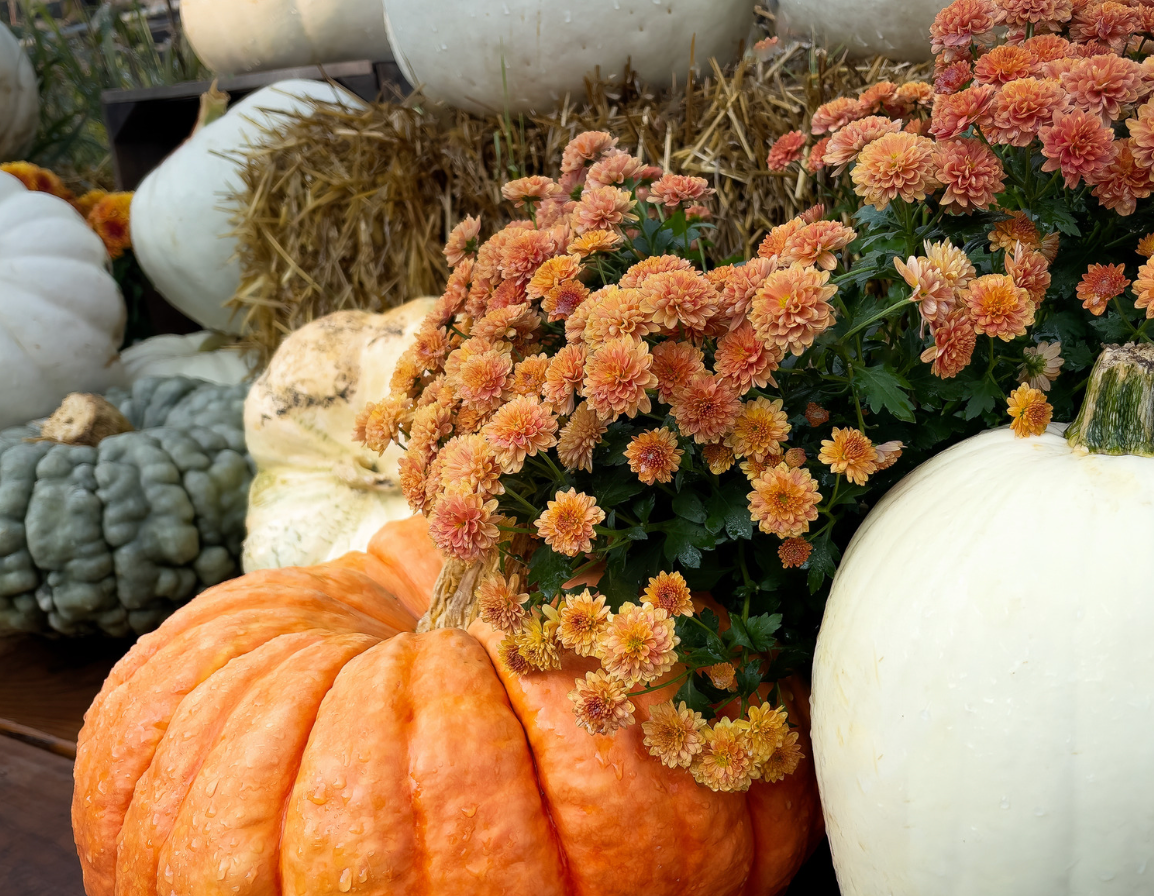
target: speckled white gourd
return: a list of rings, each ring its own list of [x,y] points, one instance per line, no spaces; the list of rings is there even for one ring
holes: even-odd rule
[[[1070,448],[1057,425],[1039,438],[1017,439],[1007,428],[984,433],[938,455],[905,479],[873,510],[854,537],[835,579],[817,645],[813,685],[813,745],[833,856],[843,896],[1143,896],[1154,892],[1154,526],[1154,458],[1094,455]]]
[[[380,0],[182,0],[181,16],[188,39],[201,60],[217,72],[231,74],[355,60],[377,61],[388,58],[388,46]]]
[[[883,55],[896,60],[921,61],[931,58],[929,28],[938,12],[948,4],[948,0],[779,0],[777,13],[780,27],[787,33],[806,38],[815,33],[819,41],[830,47],[843,46],[856,58]]]
[[[246,354],[224,345],[219,335],[210,331],[202,331],[185,335],[158,335],[142,341],[124,350],[120,355],[131,383],[152,376],[184,376],[220,385],[235,385],[243,382],[251,376],[257,359],[253,353]]]
[[[30,60],[14,35],[4,24],[0,23],[0,162],[17,158],[29,145],[34,138],[38,125],[39,99],[36,75]]]
[[[131,228],[134,252],[144,272],[167,301],[205,328],[238,335],[243,321],[224,305],[232,298],[241,280],[232,220],[237,211],[229,199],[240,191],[240,155],[289,114],[310,108],[310,98],[359,106],[361,101],[348,92],[327,83],[304,80],[286,80],[257,91],[234,105],[224,116],[198,131],[176,150],[139,185],[131,205]]]
[[[398,63],[409,82],[422,85],[427,95],[458,107],[476,111],[505,109],[506,92],[502,76],[502,58],[506,66],[508,107],[514,112],[536,109],[544,111],[561,104],[568,93],[576,103],[585,97],[585,77],[599,66],[602,76],[621,75],[628,60],[644,81],[661,87],[670,83],[675,72],[679,84],[684,84],[692,54],[697,66],[708,71],[708,58],[715,57],[723,64],[735,58],[753,23],[754,0],[496,0],[487,3],[472,0],[383,0],[389,40]]]

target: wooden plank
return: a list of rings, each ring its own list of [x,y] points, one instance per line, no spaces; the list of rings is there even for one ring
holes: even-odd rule
[[[0,737],[0,891],[7,896],[83,896],[82,877],[71,831],[70,810],[72,787],[72,763],[67,759],[7,737]]]

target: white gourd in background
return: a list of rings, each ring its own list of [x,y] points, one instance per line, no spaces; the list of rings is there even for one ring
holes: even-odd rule
[[[246,355],[227,346],[228,339],[208,330],[185,335],[162,335],[149,338],[122,351],[121,358],[131,383],[149,376],[188,376],[221,385],[234,385],[243,382],[253,374],[256,360],[254,353]]]
[[[182,0],[181,15],[186,35],[200,59],[218,73],[234,74],[354,60],[382,61],[389,58],[388,43],[379,0]]]
[[[234,105],[227,114],[196,132],[142,182],[134,195],[131,208],[131,230],[135,255],[146,275],[168,302],[207,329],[238,335],[243,321],[224,306],[239,286],[240,270],[231,220],[238,210],[227,205],[228,198],[241,190],[238,156],[284,119],[284,113],[309,109],[311,99],[361,106],[361,101],[350,93],[327,83],[304,80],[282,81],[254,93]]]
[[[929,29],[937,13],[948,4],[949,0],[778,0],[777,13],[779,30],[808,40],[814,33],[820,43],[830,48],[847,47],[854,58],[884,55],[892,59],[906,61],[924,61],[931,58]]]
[[[383,0],[389,40],[397,63],[411,84],[421,85],[428,96],[471,111],[503,110],[506,99],[505,79],[510,111],[547,110],[562,103],[568,92],[575,103],[585,97],[585,77],[599,65],[602,76],[621,75],[628,61],[645,82],[661,87],[669,84],[675,72],[678,83],[684,85],[692,53],[696,67],[708,72],[711,56],[723,64],[735,59],[753,24],[754,0],[538,0],[503,0],[499,3],[470,0]]]
[[[123,385],[127,377],[116,352],[123,338],[126,310],[116,283],[107,270],[108,259],[104,244],[69,203],[49,194],[28,191],[18,179],[0,171],[0,429],[50,414],[70,392],[103,392],[113,386]]]
[[[4,24],[0,23],[0,161],[15,159],[28,147],[35,135],[38,126],[39,98],[36,74],[27,55],[14,35]]]
[[[336,312],[302,327],[285,339],[249,393],[245,407],[245,441],[258,469],[251,488],[243,560],[244,570],[313,565],[355,550],[365,550],[371,538],[388,521],[407,518],[412,513],[400,490],[397,464],[403,452],[394,444],[381,457],[352,441],[355,419],[367,403],[387,397],[396,362],[413,341],[434,300],[419,298],[381,315],[359,310]]]

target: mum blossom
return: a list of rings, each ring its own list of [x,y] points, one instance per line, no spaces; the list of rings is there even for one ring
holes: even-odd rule
[[[732,431],[726,439],[726,443],[737,457],[751,457],[761,460],[770,455],[779,454],[781,450],[781,443],[786,440],[792,428],[788,421],[788,415],[784,412],[782,399],[757,398],[743,404]]]
[[[934,142],[930,139],[902,132],[884,135],[866,146],[861,152],[851,175],[857,193],[866,202],[883,211],[893,200],[900,198],[908,203],[924,200],[938,185],[933,158]]]
[[[445,492],[429,515],[429,532],[433,541],[441,551],[466,563],[473,563],[497,543],[500,533],[494,518],[498,507],[497,500],[459,488],[452,488]]]
[[[1007,411],[1012,419],[1011,428],[1018,438],[1042,435],[1052,420],[1052,406],[1047,402],[1043,392],[1023,383],[1010,394]]]
[[[897,102],[903,105],[905,112],[917,106],[928,108],[932,105],[934,91],[933,85],[925,81],[909,81],[897,87],[894,97]]]
[[[1060,81],[1074,106],[1097,115],[1105,126],[1119,117],[1123,108],[1136,102],[1143,84],[1142,67],[1133,61],[1113,54],[1078,59],[1071,69],[1060,74]]]
[[[901,114],[900,104],[896,99],[897,85],[887,80],[882,80],[867,87],[860,92],[858,101],[864,113],[877,113],[883,111],[894,114]]]
[[[1117,141],[1118,152],[1114,159],[1106,168],[1095,175],[1093,181],[1096,185],[1093,194],[1103,206],[1115,211],[1121,216],[1129,216],[1135,212],[1137,200],[1147,198],[1154,190],[1154,171],[1137,163],[1134,157],[1132,138]]]
[[[492,410],[497,406],[513,368],[513,361],[509,354],[494,349],[490,349],[476,354],[469,355],[460,365],[457,372],[451,379],[458,391],[458,396],[464,405],[482,411]]]
[[[823,220],[819,220],[804,226],[786,240],[779,257],[779,263],[786,264],[798,263],[815,266],[830,271],[836,268],[838,261],[835,253],[844,249],[858,236],[855,231],[839,222]]]
[[[1130,8],[1127,4],[1118,2],[1086,2],[1079,4],[1074,13],[1070,27],[1070,36],[1072,40],[1083,42],[1097,41],[1107,45],[1116,52],[1122,51],[1129,42],[1131,37],[1144,26],[1140,11]]]
[[[1024,351],[1024,361],[1018,372],[1020,381],[1033,388],[1047,391],[1051,388],[1052,382],[1058,376],[1065,361],[1061,356],[1061,342],[1041,342],[1036,346],[1027,347]]]
[[[708,323],[719,312],[720,298],[717,292],[707,280],[695,271],[677,270],[651,275],[640,285],[641,307],[653,323],[669,332],[682,330],[695,336],[703,335]]]
[[[909,257],[905,263],[898,257],[894,257],[894,267],[912,289],[910,301],[917,302],[922,319],[932,325],[941,325],[955,307],[957,298],[956,291],[935,263],[924,257]]]
[[[737,687],[736,678],[736,670],[731,663],[725,662],[712,665],[704,669],[714,686],[720,690],[726,690],[735,691]]]
[[[612,615],[599,640],[599,654],[606,672],[630,686],[637,684],[648,684],[664,676],[676,662],[676,647],[681,641],[675,633],[674,621],[665,610],[646,604],[640,606],[627,601],[616,614]]]
[[[592,735],[609,735],[619,729],[634,723],[634,705],[628,698],[627,690],[621,681],[614,679],[602,670],[586,672],[585,679],[575,679],[575,686],[568,696],[573,703],[577,726],[584,728]]]
[[[690,343],[681,341],[666,340],[655,345],[652,350],[652,370],[657,379],[658,398],[666,404],[672,401],[673,395],[695,375],[705,371],[703,351]]]
[[[1084,307],[1096,316],[1100,316],[1106,311],[1108,303],[1114,298],[1122,294],[1131,281],[1125,277],[1125,264],[1091,264],[1076,287],[1077,298],[1081,300]]]
[[[721,288],[722,313],[732,322],[740,321],[748,313],[753,297],[764,281],[777,267],[777,262],[758,256],[742,265],[733,266],[726,276],[724,284]]]
[[[780,137],[771,145],[767,159],[767,165],[770,172],[783,172],[791,163],[800,159],[806,142],[806,137],[804,133],[798,130],[788,132]]]
[[[697,782],[716,792],[743,792],[749,789],[755,769],[752,751],[745,728],[728,718],[720,718],[712,726],[704,729],[705,747],[692,766],[690,770]]]
[[[998,93],[987,120],[982,126],[982,131],[991,142],[1006,145],[1027,146],[1034,140],[1042,126],[1050,124],[1056,111],[1066,111],[1068,107],[1068,96],[1056,80],[1028,77],[1009,82]]]
[[[928,239],[924,243],[925,258],[934,265],[952,287],[958,290],[964,289],[976,274],[975,269],[968,256],[963,250],[947,240],[932,243]]]
[[[649,753],[670,768],[688,768],[703,749],[705,739],[702,731],[708,726],[701,714],[690,709],[683,700],[678,707],[672,702],[658,704],[650,708],[649,720],[642,723],[643,742]]]
[[[536,299],[541,299],[553,289],[564,282],[573,280],[581,272],[582,266],[580,260],[572,255],[565,254],[552,257],[545,260],[533,274],[528,283],[526,289],[527,295]]]
[[[641,339],[659,329],[644,301],[644,293],[639,289],[620,289],[611,285],[599,299],[591,304],[586,320],[584,340],[590,351],[608,340],[626,337]]]
[[[968,311],[977,333],[999,338],[1007,342],[1025,334],[1027,326],[1033,322],[1034,306],[1025,289],[1018,287],[1009,275],[991,274],[977,278],[970,284],[966,298]]]
[[[525,284],[546,260],[556,254],[558,248],[548,233],[530,230],[515,232],[507,240],[502,247],[499,263],[499,269],[502,276],[510,280],[520,280]]]
[[[573,239],[567,246],[567,252],[582,259],[594,254],[613,251],[624,239],[621,235],[611,230],[591,230]]]
[[[1140,310],[1145,309],[1147,318],[1154,318],[1154,259],[1149,259],[1138,270],[1137,278],[1133,284],[1134,292],[1136,297],[1135,304],[1136,309]]]
[[[805,757],[800,747],[799,740],[800,736],[797,731],[790,730],[784,734],[782,742],[768,757],[758,763],[758,772],[763,781],[771,784],[782,780],[787,776],[795,772]]]
[[[971,81],[973,75],[972,66],[968,60],[961,59],[946,65],[940,66],[936,72],[933,86],[935,95],[947,95],[957,93],[967,82]]]
[[[684,452],[678,448],[676,435],[663,426],[659,429],[642,432],[632,438],[624,453],[628,461],[630,469],[638,476],[639,480],[647,485],[671,482],[674,474],[679,467]]]
[[[983,142],[974,138],[959,138],[937,142],[934,152],[934,159],[937,171],[937,179],[946,187],[941,204],[967,212],[987,210],[995,201],[997,196],[1004,188],[1005,172],[998,156]]]
[[[829,466],[832,472],[839,474],[844,473],[849,481],[856,485],[863,485],[878,469],[878,455],[872,441],[859,430],[851,428],[841,428],[835,427],[832,432],[832,440],[822,440],[822,447],[819,453],[819,461]]]
[[[565,320],[589,297],[589,290],[578,280],[566,280],[556,285],[546,293],[542,300],[541,308],[547,315],[550,322]]]
[[[705,445],[702,450],[702,457],[711,472],[715,475],[719,476],[728,471],[733,465],[736,459],[733,450],[722,443],[718,442]]]
[[[562,347],[551,359],[542,390],[542,396],[552,407],[555,413],[563,416],[573,413],[575,401],[575,391],[580,388],[584,378],[584,367],[586,359],[586,347],[581,344],[571,344]]]
[[[1142,236],[1137,245],[1136,250],[1138,254],[1148,259],[1154,256],[1154,232]]]
[[[594,230],[606,230],[619,226],[627,220],[632,221],[637,217],[633,214],[634,200],[629,192],[615,187],[601,187],[585,191],[573,213],[572,220],[573,229],[579,234]]]
[[[646,167],[642,161],[626,152],[619,150],[611,150],[589,168],[586,177],[586,188],[595,188],[605,186],[623,186],[627,180],[636,179],[639,173]]]
[[[570,488],[567,492],[559,491],[534,523],[539,535],[553,551],[572,557],[591,550],[595,527],[605,519],[605,514],[593,497]]]
[[[588,162],[598,158],[604,153],[612,149],[617,145],[618,139],[607,132],[599,131],[588,131],[575,136],[564,149],[561,162],[561,170],[564,174],[582,170]]]
[[[847,97],[838,97],[818,107],[811,118],[811,134],[818,135],[836,131],[850,122],[868,114],[863,108],[858,100]]]
[[[896,133],[902,129],[901,121],[882,116],[874,116],[866,117],[849,123],[829,137],[822,158],[825,164],[839,169],[856,159],[861,149],[874,140],[886,133]]]
[[[932,363],[931,370],[932,374],[943,379],[954,377],[968,366],[971,360],[976,343],[976,332],[964,309],[960,308],[954,311],[943,324],[933,330],[934,343],[921,354],[920,359],[926,363]]]
[[[508,579],[499,574],[494,574],[485,579],[476,590],[477,607],[481,619],[495,628],[510,634],[519,631],[526,615],[524,606],[530,595],[520,589],[520,576],[514,575]]]
[[[527,203],[539,202],[561,194],[563,189],[553,179],[539,175],[533,175],[508,182],[502,186],[501,191],[503,198],[514,203],[515,208],[523,207]]]
[[[688,617],[694,614],[690,589],[682,574],[676,571],[671,573],[662,571],[655,577],[650,578],[643,594],[645,601],[657,608],[665,611],[672,617],[680,615]]]
[[[1138,109],[1138,118],[1126,120],[1130,135],[1130,146],[1134,159],[1143,167],[1149,169],[1154,168],[1154,101],[1146,103]]]
[[[456,484],[475,492],[495,495],[504,494],[504,487],[500,480],[503,470],[487,440],[479,434],[454,436],[439,453],[442,483],[447,487]]]
[[[829,300],[837,293],[837,286],[828,285],[829,276],[828,272],[796,264],[770,274],[755,295],[751,308],[750,319],[759,338],[799,355],[812,344],[815,338],[833,324],[834,319]]]
[[[799,216],[772,228],[759,246],[757,255],[776,264],[786,241],[808,223]]]
[[[667,209],[673,209],[682,204],[696,203],[715,192],[704,178],[692,176],[672,174],[665,174],[650,186],[647,201],[662,205]]]
[[[772,373],[776,370],[784,356],[784,349],[773,343],[767,343],[758,338],[752,324],[746,319],[737,328],[725,334],[717,341],[714,359],[714,369],[718,377],[729,384],[737,394],[744,395],[751,387],[764,388],[769,384],[776,386]]]
[[[1007,252],[1004,261],[1005,273],[1011,277],[1016,285],[1026,290],[1035,307],[1042,302],[1051,283],[1051,277],[1048,260],[1040,252],[1026,248],[1019,243],[1013,253]]]
[[[803,538],[790,538],[779,544],[778,555],[784,569],[800,568],[809,558],[812,552],[812,545]]]
[[[1003,44],[995,47],[987,53],[981,56],[974,64],[974,78],[980,84],[1000,86],[1017,79],[1028,77],[1034,73],[1035,62],[1031,53],[1023,47],[1007,44]]]
[[[1011,26],[1024,26],[1032,24],[1057,24],[1067,22],[1071,17],[1073,9],[1071,0],[994,0],[1002,13],[1002,23]]]
[[[826,164],[824,160],[824,155],[827,149],[831,138],[827,136],[820,139],[812,146],[807,154],[804,165],[807,172],[811,174],[815,174],[825,168]]]
[[[557,419],[546,406],[536,396],[519,396],[502,405],[484,427],[482,433],[489,441],[495,455],[507,473],[518,472],[527,458],[556,445]]]
[[[739,397],[728,383],[708,373],[701,373],[694,376],[674,394],[671,410],[682,436],[693,437],[698,444],[717,442],[731,432],[742,407]]]
[[[444,248],[444,254],[449,265],[454,267],[458,265],[469,256],[476,253],[478,247],[477,242],[480,230],[480,218],[472,216],[468,216],[453,228]]]
[[[594,452],[608,428],[597,414],[589,408],[587,402],[582,402],[573,413],[561,432],[556,448],[559,461],[568,470],[583,470],[593,473],[592,461]]]
[[[930,132],[936,139],[950,139],[959,136],[975,123],[983,125],[988,116],[988,110],[996,94],[996,89],[990,85],[979,84],[952,94],[940,94],[935,97],[931,120]]]
[[[646,390],[657,387],[658,377],[651,371],[653,360],[646,343],[629,337],[608,341],[594,351],[586,362],[583,394],[592,409],[605,419],[615,419],[623,414],[633,419],[638,412],[647,413],[651,410],[651,402]]]
[[[792,469],[784,462],[764,472],[752,484],[754,490],[748,496],[751,519],[758,523],[761,532],[778,535],[782,539],[799,536],[809,531],[809,523],[817,519],[817,506],[823,497],[818,492],[818,484],[805,468]]]
[[[656,274],[674,271],[695,271],[692,263],[680,257],[671,255],[661,255],[648,257],[632,265],[619,280],[618,286],[623,289],[640,287],[648,278]]]
[[[535,615],[526,620],[519,632],[512,636],[519,652],[531,668],[541,671],[561,669],[559,643],[556,632],[557,626],[555,621]]]
[[[936,55],[948,48],[953,49],[967,48],[974,44],[984,44],[990,42],[992,29],[998,23],[999,11],[992,0],[955,0],[937,13],[930,30],[932,52]]]
[[[587,588],[580,594],[568,594],[557,612],[557,633],[562,646],[584,657],[596,656],[598,641],[608,622],[611,612],[603,595],[593,596]]]
[[[1112,162],[1118,150],[1112,130],[1102,124],[1097,116],[1083,110],[1077,109],[1067,113],[1057,112],[1051,126],[1041,128],[1039,133],[1043,143],[1042,151],[1047,160],[1041,169],[1047,172],[1061,170],[1067,188],[1074,189],[1083,178],[1092,179]]]

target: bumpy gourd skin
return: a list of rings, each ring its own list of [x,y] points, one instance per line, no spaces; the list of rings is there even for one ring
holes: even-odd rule
[[[99,632],[118,637],[149,631],[195,594],[238,573],[252,463],[245,451],[242,418],[246,387],[213,385],[183,377],[141,379],[131,390],[114,390],[107,395],[138,431],[106,438],[96,448],[35,441],[39,428],[31,425],[0,431],[0,630],[80,635]]]

